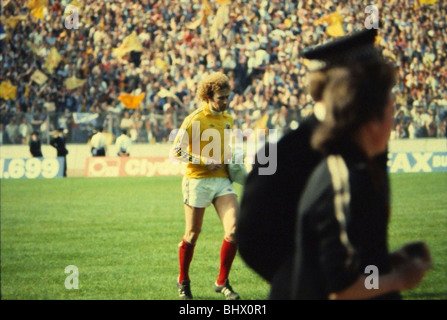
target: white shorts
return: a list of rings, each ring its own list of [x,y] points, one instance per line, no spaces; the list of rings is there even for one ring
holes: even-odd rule
[[[232,182],[227,178],[215,177],[217,178],[203,178],[197,179],[183,177],[182,186],[183,197],[184,203],[192,207],[199,208],[205,208],[209,206],[215,198],[229,194],[236,194]]]

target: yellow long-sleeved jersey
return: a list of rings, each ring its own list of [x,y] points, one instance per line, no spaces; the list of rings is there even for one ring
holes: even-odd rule
[[[224,177],[228,177],[226,161],[227,163],[231,156],[230,136],[233,125],[233,117],[226,112],[218,113],[213,113],[210,109],[209,105],[205,103],[204,105],[189,115],[185,118],[174,141],[171,155],[180,161],[187,163],[187,168],[184,177],[191,178]],[[214,171],[210,171],[204,166],[212,161],[222,164],[221,169]]]

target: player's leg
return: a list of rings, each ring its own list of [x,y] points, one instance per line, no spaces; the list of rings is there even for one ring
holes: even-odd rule
[[[184,280],[189,281],[189,268],[192,258],[195,244],[199,236],[201,230],[205,208],[210,204],[211,200],[206,187],[207,181],[206,179],[191,179],[184,177],[182,181],[182,188],[185,217],[185,231],[182,240],[179,245],[180,274],[178,280],[180,284]]]
[[[185,280],[189,281],[189,267],[193,256],[195,245],[200,234],[204,216],[205,208],[197,208],[184,204],[185,216],[185,232],[181,241],[179,244],[179,252],[180,272],[178,280],[179,284],[180,283]]]
[[[201,230],[205,208],[196,208],[185,204],[185,233],[179,245],[179,264],[180,268],[179,275],[177,282],[177,286],[180,298],[186,300],[193,299],[191,291],[189,273],[189,269],[193,256],[195,245]]]
[[[225,238],[232,242],[235,242],[235,237],[237,217],[239,212],[237,199],[236,194],[228,194],[221,196],[214,199],[213,204],[220,219],[222,223],[224,230],[224,234]]]
[[[184,178],[182,184],[182,189],[184,201],[185,221],[185,231],[182,239],[179,245],[179,260],[180,270],[177,285],[181,299],[192,299],[192,296],[190,288],[189,269],[193,256],[195,245],[199,236],[202,226],[205,209],[210,203],[211,201],[209,193],[206,187],[207,179],[192,179]]]
[[[226,194],[215,199],[213,203],[224,228],[224,237],[221,248],[220,255],[220,266],[218,278],[216,282],[215,290],[224,294],[227,299],[239,299],[239,295],[233,291],[229,283],[228,278],[237,250],[237,245],[235,240],[236,224],[238,212],[238,206],[237,199],[235,194]]]

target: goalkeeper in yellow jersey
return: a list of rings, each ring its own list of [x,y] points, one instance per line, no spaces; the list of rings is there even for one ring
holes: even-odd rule
[[[203,101],[203,105],[186,117],[176,136],[170,155],[187,164],[187,168],[182,183],[182,187],[186,225],[184,234],[179,246],[179,255],[180,271],[177,282],[180,298],[185,299],[192,299],[189,274],[189,267],[192,260],[195,246],[201,230],[205,210],[209,205],[213,204],[223,225],[224,231],[224,237],[220,252],[220,268],[218,277],[214,285],[214,290],[225,295],[227,300],[234,300],[239,299],[239,295],[233,290],[229,283],[228,277],[237,249],[235,239],[236,221],[239,210],[235,191],[227,171],[227,162],[231,159],[230,134],[233,124],[233,117],[226,112],[229,102],[229,97],[231,90],[228,77],[219,72],[210,74],[198,84],[198,97]]]

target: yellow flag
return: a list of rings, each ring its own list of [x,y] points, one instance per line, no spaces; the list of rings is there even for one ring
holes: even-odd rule
[[[336,22],[341,22],[343,21],[343,17],[337,12],[339,11],[336,11],[332,13],[322,17],[314,22],[314,25],[318,25],[324,23],[332,24]]]
[[[34,18],[42,20],[44,19],[44,7],[39,7],[31,10],[31,14]]]
[[[269,115],[270,114],[266,113],[256,121],[253,128],[255,136],[258,136],[258,130],[264,130],[264,134],[267,134],[268,127],[267,124],[269,119]]]
[[[202,0],[202,4],[199,16],[196,20],[187,24],[186,23],[186,27],[190,29],[194,29],[198,28],[201,24],[206,22],[208,16],[213,15],[213,11],[211,6],[208,0]]]
[[[17,86],[12,85],[10,81],[8,80],[4,81],[0,84],[0,98],[2,98],[6,100],[12,100],[16,99],[16,96]]]
[[[143,47],[138,38],[135,32],[134,32],[125,39],[123,44],[126,46],[129,51],[136,51],[140,52],[143,51]]]
[[[168,63],[164,60],[160,58],[157,58],[155,61],[155,66],[163,70],[167,70],[169,67]]]
[[[69,78],[68,77],[65,81],[65,84],[66,88],[71,90],[83,86],[86,81],[86,79],[79,79],[74,76]]]
[[[231,3],[231,0],[214,0],[220,5],[227,5]]]
[[[332,18],[334,13],[330,14],[329,14],[320,18],[320,19],[314,21],[314,25],[318,25],[326,22],[327,23],[331,22]]]
[[[139,52],[143,51],[143,47],[137,37],[136,33],[134,31],[132,34],[128,36],[124,39],[122,44],[117,48],[113,49],[113,51],[114,55],[119,57],[121,58],[125,55],[132,51],[139,51]]]
[[[264,115],[257,120],[255,124],[253,129],[255,130],[258,129],[267,129],[267,123],[269,118],[269,114],[267,113],[264,114]]]
[[[38,70],[36,70],[31,76],[30,80],[31,80],[35,82],[40,85],[43,85],[48,79],[48,78],[42,71]]]
[[[337,22],[328,26],[326,32],[329,36],[336,37],[344,36],[345,34],[342,23],[338,22]]]
[[[138,95],[134,95],[126,93],[120,93],[119,97],[118,95],[118,100],[122,102],[125,106],[126,108],[131,109],[137,109],[141,102],[145,96],[145,93],[142,93]]]
[[[20,15],[16,16],[12,16],[8,18],[5,18],[3,15],[1,18],[2,23],[6,26],[12,29],[14,29],[19,21],[26,21],[26,16],[24,15]]]
[[[345,33],[343,29],[343,17],[336,11],[319,19],[314,22],[314,25],[316,25],[324,23],[328,23],[328,26],[326,32],[329,35],[333,37],[337,37],[345,35]]]
[[[204,13],[205,11],[207,18],[208,16],[213,14],[213,11],[211,6],[208,0],[202,0],[202,10],[204,10]]]
[[[419,0],[419,3],[422,5],[431,5],[437,2],[439,0]]]
[[[122,49],[121,46],[120,47],[114,48],[112,51],[113,55],[117,57],[121,58],[127,54],[126,50]]]
[[[48,4],[48,0],[30,0],[28,3],[28,8],[32,10],[31,11],[30,13],[34,18],[42,20],[44,19],[44,10],[45,8]]]
[[[43,67],[50,73],[52,74],[54,72],[54,68],[56,68],[59,63],[62,59],[62,57],[59,53],[56,48],[53,47],[48,55],[44,65]]]
[[[210,39],[213,39],[217,37],[217,34],[220,28],[224,27],[224,26],[229,20],[229,13],[230,15],[229,6],[227,5],[221,5],[217,11],[214,20],[213,24],[210,30]]]
[[[30,9],[34,9],[39,7],[43,7],[48,5],[48,0],[29,0],[28,3],[28,8]]]

